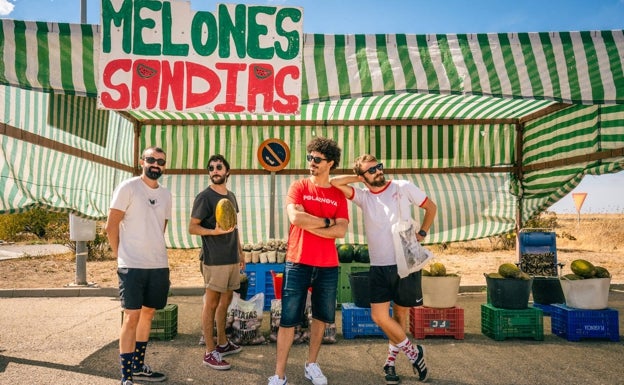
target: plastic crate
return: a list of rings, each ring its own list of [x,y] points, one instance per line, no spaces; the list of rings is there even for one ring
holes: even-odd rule
[[[337,294],[337,301],[338,305],[345,303],[353,303],[351,287],[349,279],[349,275],[352,273],[369,271],[370,267],[369,263],[362,263],[354,262],[352,263],[341,263],[339,267],[339,272]]]
[[[542,310],[544,316],[550,316],[552,313],[554,309],[553,308],[553,304],[543,304],[535,302],[531,304],[534,308],[538,308]]]
[[[415,307],[410,309],[410,331],[415,339],[423,339],[427,336],[452,336],[456,339],[464,339],[464,309],[458,307],[444,308]]]
[[[552,333],[571,341],[578,341],[584,338],[593,338],[608,339],[612,341],[619,341],[619,315],[617,310],[610,308],[602,310],[588,310],[571,308],[563,304],[554,304],[551,316],[551,327]]]
[[[543,313],[541,309],[530,307],[526,309],[502,309],[495,307],[490,304],[481,304],[481,329],[483,334],[495,340],[500,341],[510,337],[525,338],[532,338],[536,340],[543,340]]]
[[[177,335],[178,307],[176,304],[168,304],[162,309],[156,311],[152,321],[150,336],[152,338],[163,340],[169,340],[173,338]]]
[[[271,300],[275,299],[275,293],[273,285],[273,278],[271,274],[272,270],[277,273],[283,273],[285,269],[285,264],[261,263],[246,263],[245,273],[248,275],[248,284],[247,299],[249,299],[260,292],[264,293],[264,303],[263,310],[269,311],[271,307]]]
[[[342,303],[342,331],[344,339],[352,339],[356,337],[367,336],[381,336],[388,338],[383,331],[373,321],[371,317],[371,309],[358,307],[353,303]],[[392,314],[392,310],[390,307],[390,314]]]
[[[177,334],[178,306],[175,304],[167,304],[164,308],[156,311],[152,320],[150,335],[150,338],[162,340],[169,340],[175,337]],[[124,313],[122,309],[121,314],[121,321],[123,324]]]

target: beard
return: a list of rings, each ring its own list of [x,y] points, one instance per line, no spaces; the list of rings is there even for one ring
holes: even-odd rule
[[[378,176],[380,177],[373,177],[373,179],[374,180],[370,181],[366,178],[365,177],[367,184],[368,184],[373,187],[383,187],[386,183],[385,176],[382,174]]]
[[[162,174],[162,170],[158,168],[154,168],[148,167],[144,169],[144,172],[147,177],[152,180],[156,180],[160,178]]]
[[[226,181],[226,177],[221,175],[214,175],[210,177],[212,183],[216,185],[220,185],[225,183]]]

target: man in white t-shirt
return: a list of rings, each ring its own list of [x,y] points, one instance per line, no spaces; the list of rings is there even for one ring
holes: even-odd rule
[[[425,215],[419,229],[415,235],[420,243],[427,235],[437,211],[437,206],[426,194],[411,182],[404,180],[385,180],[383,165],[372,155],[367,154],[356,158],[353,169],[356,175],[337,176],[331,179],[331,184],[337,187],[362,210],[370,258],[369,280],[371,296],[371,313],[373,321],[384,331],[390,340],[387,358],[384,367],[386,384],[398,384],[400,379],[395,370],[395,361],[399,352],[403,351],[412,364],[414,372],[422,382],[427,381],[428,373],[424,358],[424,348],[420,345],[412,345],[405,332],[410,307],[422,305],[421,272],[413,273],[402,279],[398,274],[394,248],[388,246],[394,243],[392,225],[399,222],[401,216],[411,216],[411,206],[415,205],[425,210]],[[362,182],[367,188],[357,188],[348,184]],[[389,316],[389,303],[393,301],[393,317]]]
[[[106,225],[107,236],[113,252],[118,261],[119,293],[124,315],[120,334],[119,347],[122,378],[121,385],[132,385],[134,381],[163,381],[167,379],[164,374],[152,371],[150,367],[144,363],[145,353],[151,330],[151,322],[156,310],[166,306],[170,286],[168,258],[164,234],[172,209],[172,194],[157,181],[164,171],[166,160],[166,153],[160,147],[151,147],[144,150],[140,162],[143,174],[126,180],[119,184],[113,193],[108,219]]]

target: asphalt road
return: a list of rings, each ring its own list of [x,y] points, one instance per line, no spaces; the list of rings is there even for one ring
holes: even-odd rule
[[[103,296],[45,297],[0,297],[0,385],[62,384],[67,385],[119,385],[118,364],[118,336],[121,317],[119,302],[116,298]],[[428,336],[418,342],[426,347],[426,358],[431,374],[430,384],[469,385],[599,384],[603,385],[624,384],[624,370],[622,366],[624,343],[601,339],[584,339],[572,342],[551,333],[551,317],[543,316],[543,340],[528,338],[511,338],[499,342],[481,333],[481,306],[487,300],[484,292],[460,294],[457,306],[464,309],[464,339],[456,339],[451,336]],[[245,347],[240,354],[227,357],[233,366],[230,371],[218,372],[201,365],[203,348],[197,344],[200,334],[200,315],[202,299],[199,295],[171,296],[169,303],[178,304],[177,336],[167,341],[152,340],[148,348],[147,362],[154,368],[167,374],[169,385],[208,384],[266,384],[269,376],[273,374],[275,359],[275,343]],[[338,330],[337,343],[323,346],[319,362],[331,384],[384,384],[381,368],[385,358],[387,342],[383,337],[361,337],[346,339],[342,336],[341,314],[337,311]],[[303,365],[308,345],[295,345],[291,352],[287,373],[290,384],[310,384],[303,378]],[[407,360],[403,355],[397,360],[397,371],[402,377],[402,384],[417,384]],[[624,308],[624,292],[611,291],[608,306],[621,312]],[[265,312],[262,330],[267,335],[269,314]],[[620,323],[618,335],[622,335],[623,327]]]

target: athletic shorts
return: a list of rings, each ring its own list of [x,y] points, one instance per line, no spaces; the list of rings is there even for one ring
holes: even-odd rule
[[[119,294],[122,308],[131,310],[134,309],[140,309],[144,306],[149,308],[162,309],[166,306],[170,287],[170,273],[169,268],[150,269],[118,268],[119,288]]]
[[[371,297],[371,303],[378,303],[393,302],[400,306],[407,307],[422,306],[421,271],[413,273],[402,279],[398,276],[396,264],[390,266],[371,266],[369,273],[369,281]]]

